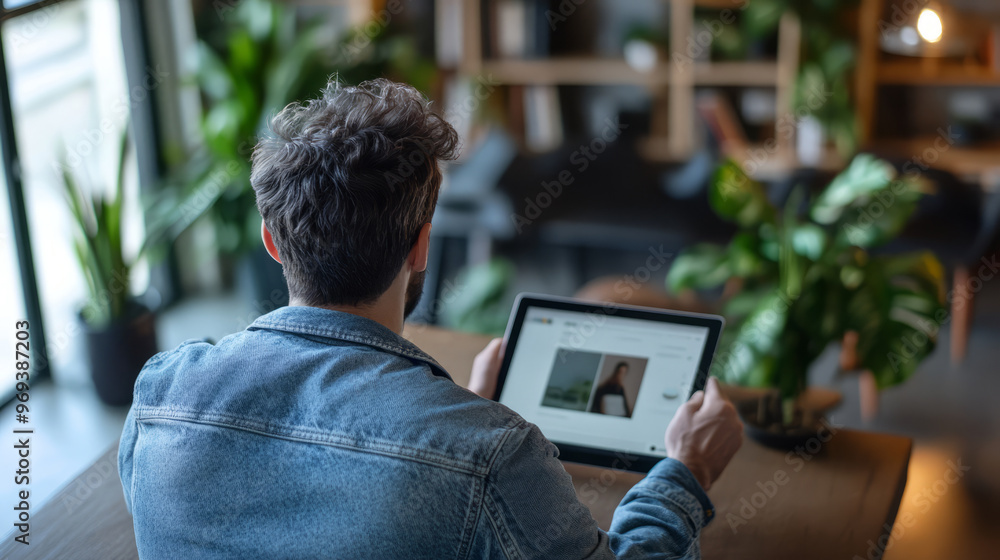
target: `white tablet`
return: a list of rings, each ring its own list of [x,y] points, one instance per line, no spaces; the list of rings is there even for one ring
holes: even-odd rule
[[[544,435],[559,447],[561,459],[565,460],[644,473],[665,456],[664,431],[680,405],[695,391],[703,388],[724,322],[723,317],[647,308],[594,303],[534,294],[519,295],[505,334],[507,346],[498,381],[497,400],[539,427]]]

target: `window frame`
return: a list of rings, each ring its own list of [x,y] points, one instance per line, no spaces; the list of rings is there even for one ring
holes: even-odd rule
[[[3,45],[3,22],[70,0],[37,0],[11,9],[0,6],[0,163],[6,182],[26,318],[29,322],[33,349],[31,383],[35,383],[51,377],[47,349],[45,325],[43,320],[30,232],[21,177],[14,116],[12,108],[7,60]],[[159,135],[155,109],[155,92],[150,92],[147,98],[131,107],[130,126],[139,164],[140,185],[151,185],[157,182],[161,168]],[[125,61],[126,82],[130,89],[141,83],[149,63],[148,46],[145,41],[146,21],[144,0],[118,0],[121,20],[122,44]],[[168,281],[171,277],[169,263],[151,269],[151,281]],[[13,400],[15,393],[0,394],[0,407]],[[14,326],[0,325],[0,332]]]

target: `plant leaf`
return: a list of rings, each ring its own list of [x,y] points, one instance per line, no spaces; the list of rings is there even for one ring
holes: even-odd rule
[[[825,249],[828,239],[828,237],[823,229],[816,225],[811,223],[803,223],[797,225],[792,229],[791,236],[792,247],[796,253],[815,261],[820,259]]]
[[[744,28],[750,37],[759,38],[767,35],[774,31],[782,15],[788,8],[788,0],[754,0],[745,4],[744,23]]]
[[[879,388],[886,388],[905,381],[912,375],[921,361],[933,351],[940,327],[947,318],[943,295],[944,289],[943,266],[930,252],[899,256],[886,256],[872,259],[865,265],[865,281],[855,293],[847,307],[850,325],[859,333],[858,354],[862,365],[873,373]]]
[[[456,281],[457,286],[446,286],[440,298],[441,305],[440,314],[446,325],[460,330],[490,334],[503,333],[510,311],[511,302],[507,296],[509,287],[514,274],[514,267],[510,262],[502,259],[494,259],[488,262],[466,268],[459,275]]]
[[[688,289],[709,289],[717,287],[726,282],[733,274],[728,251],[721,246],[710,244],[699,244],[688,248],[675,258],[668,273],[666,282],[669,290],[674,293],[679,293]]]
[[[269,76],[264,85],[263,107],[264,111],[262,116],[265,120],[270,116],[270,112],[280,109],[293,100],[294,92],[299,91],[306,76],[314,75],[318,72],[316,55],[320,44],[322,29],[314,25],[300,31],[290,49],[284,52],[281,58],[273,61],[268,69]]]
[[[742,232],[735,235],[728,247],[727,252],[732,276],[743,278],[755,277],[763,273],[768,265],[762,257],[759,245],[760,241],[758,237],[747,232]]]
[[[911,178],[902,178],[893,181],[887,186],[859,199],[847,208],[837,223],[836,242],[841,245],[850,245],[867,248],[877,246],[891,240],[903,230],[915,210],[922,195],[918,180]]]
[[[775,208],[768,200],[762,185],[747,176],[737,164],[730,160],[722,164],[714,175],[709,191],[709,201],[714,210],[722,217],[745,227],[755,226],[763,222],[774,222],[776,213]]]
[[[811,211],[811,218],[821,224],[829,225],[838,221],[848,207],[887,187],[895,176],[895,171],[891,165],[868,154],[860,154],[853,160],[846,170],[840,173],[814,202]]]
[[[774,363],[780,337],[785,328],[791,301],[777,290],[773,290],[758,300],[757,306],[742,324],[727,348],[721,349],[712,365],[712,374],[727,382],[741,385],[762,387],[771,386],[775,378]]]
[[[204,41],[199,41],[196,52],[198,64],[195,76],[198,84],[203,93],[212,101],[218,102],[230,99],[233,94],[234,86],[233,75],[220,56]]]

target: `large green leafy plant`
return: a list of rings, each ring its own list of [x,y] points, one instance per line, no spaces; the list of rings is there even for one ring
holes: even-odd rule
[[[892,165],[862,153],[820,193],[809,201],[797,190],[783,208],[775,207],[767,198],[763,186],[747,177],[735,163],[727,162],[717,172],[710,189],[710,202],[718,215],[739,225],[739,230],[727,247],[702,243],[680,254],[666,278],[672,291],[714,289],[735,278],[743,288],[725,303],[723,313],[729,321],[711,373],[730,383],[759,387],[777,387],[787,399],[805,389],[808,366],[832,343],[840,341],[851,331],[858,333],[857,353],[861,368],[872,371],[880,389],[904,382],[934,347],[937,327],[945,316],[943,269],[932,253],[873,254],[869,251],[894,238],[903,228],[922,194],[920,181],[912,177],[898,177]]]
[[[258,136],[272,115],[291,102],[315,97],[334,73],[347,84],[382,76],[398,77],[426,91],[434,78],[434,65],[419,56],[411,38],[390,32],[387,25],[367,25],[335,36],[330,25],[319,18],[300,22],[293,8],[271,0],[243,0],[223,13],[212,12],[211,24],[197,44],[195,80],[202,94],[204,113],[201,125],[203,146],[195,155],[168,154],[168,159],[186,161],[168,188],[153,205],[153,221],[174,226],[175,234],[206,213],[211,218],[218,247],[223,254],[241,254],[260,245],[259,219],[250,182],[250,157]]]
[[[243,0],[216,20],[219,24],[198,41],[194,78],[202,95],[204,112],[201,124],[202,145],[198,152],[190,156],[174,178],[175,188],[166,190],[164,196],[171,195],[178,199],[172,204],[158,204],[160,212],[171,211],[167,216],[154,216],[158,221],[176,223],[180,230],[206,213],[214,224],[216,243],[222,253],[239,254],[255,247],[259,237],[259,221],[249,180],[249,158],[257,136],[268,115],[306,92],[315,93],[325,81],[330,68],[322,63],[321,28],[313,22],[299,27],[291,10],[267,0]],[[179,154],[167,159],[179,159],[186,156]]]

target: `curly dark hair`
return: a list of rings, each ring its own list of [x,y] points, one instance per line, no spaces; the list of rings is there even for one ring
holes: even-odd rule
[[[387,290],[399,272],[423,225],[431,221],[442,178],[438,162],[457,158],[459,137],[451,126],[430,108],[430,102],[413,87],[381,78],[353,86],[343,85],[334,77],[318,99],[288,105],[270,121],[270,133],[262,137],[253,152],[251,179],[259,210],[277,248],[291,296],[307,305],[358,305],[374,301]]]

